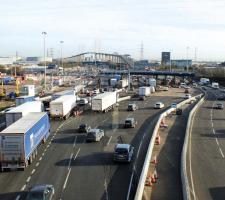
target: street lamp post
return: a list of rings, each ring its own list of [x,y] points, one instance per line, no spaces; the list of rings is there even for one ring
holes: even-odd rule
[[[188,57],[188,53],[189,47],[186,47],[186,59],[187,67],[186,65],[187,69],[187,72],[189,72],[189,68]]]
[[[43,37],[44,49],[44,68],[45,66],[44,71],[44,89],[46,92],[46,61],[45,48],[45,39],[47,34],[48,33],[43,31],[42,33]]]
[[[61,66],[63,69],[63,59],[62,55],[63,45],[64,41],[60,41],[61,53]]]

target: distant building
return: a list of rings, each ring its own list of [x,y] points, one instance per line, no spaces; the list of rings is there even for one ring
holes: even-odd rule
[[[161,65],[170,65],[170,52],[162,52]]]
[[[190,66],[192,65],[192,60],[180,59],[182,60],[171,60],[171,66],[180,67],[187,67],[187,65]]]
[[[44,62],[44,61],[48,62],[52,62],[52,57],[44,57],[46,58],[42,57],[27,57],[25,61],[28,63],[33,64],[39,64]]]

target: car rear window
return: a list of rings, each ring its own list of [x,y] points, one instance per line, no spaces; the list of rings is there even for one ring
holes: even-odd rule
[[[116,148],[115,152],[120,153],[118,154],[123,154],[128,152],[126,148]]]

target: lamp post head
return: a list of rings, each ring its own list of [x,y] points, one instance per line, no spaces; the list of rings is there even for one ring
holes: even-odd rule
[[[48,33],[43,31],[42,34],[44,35],[48,35],[46,34]]]

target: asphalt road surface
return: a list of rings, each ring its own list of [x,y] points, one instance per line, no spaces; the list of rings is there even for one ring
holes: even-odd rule
[[[80,199],[84,200],[88,199],[114,199],[118,200],[123,199],[133,199],[149,142],[156,121],[158,116],[163,110],[157,110],[153,109],[153,104],[157,101],[163,101],[167,107],[172,102],[176,102],[182,100],[178,97],[183,95],[181,92],[177,92],[177,97],[170,95],[170,92],[165,92],[165,97],[162,91],[161,95],[152,97],[143,102],[134,99],[127,101],[121,102],[119,108],[113,111],[106,113],[96,113],[87,111],[81,116],[76,118],[72,117],[65,121],[55,121],[51,122],[51,136],[45,145],[40,146],[38,156],[32,164],[23,171],[5,172],[0,174],[0,199],[8,200],[9,199],[24,199],[27,189],[32,186],[38,184],[53,184],[55,188],[55,192],[54,199],[66,199],[64,200]],[[130,164],[122,164],[114,163],[112,159],[114,147],[117,142],[130,143],[135,147],[135,151],[133,159]],[[80,134],[75,131],[80,123],[87,123],[93,127],[105,129],[105,137],[101,142],[93,143],[85,143],[85,134]],[[134,117],[138,121],[138,125],[133,129],[123,129],[122,124],[127,116]],[[125,111],[129,101],[135,101],[139,105],[139,110],[132,112]]]
[[[190,140],[189,144],[189,148],[187,156],[187,161],[189,161],[187,167],[190,190],[191,190],[191,199],[218,200],[225,199],[225,160],[224,156],[225,152],[225,114],[224,110],[213,109],[217,101],[218,103],[216,96],[221,92],[218,90],[214,90],[207,87],[207,93],[206,100],[200,107],[195,116]]]

